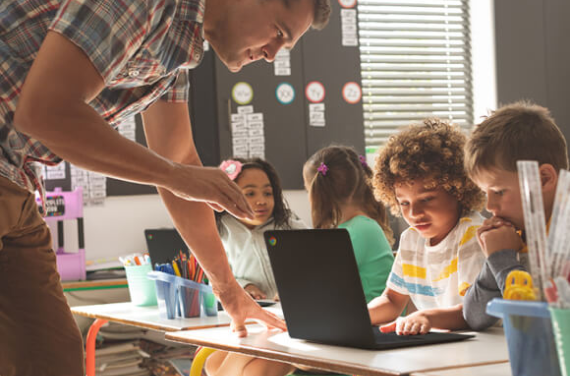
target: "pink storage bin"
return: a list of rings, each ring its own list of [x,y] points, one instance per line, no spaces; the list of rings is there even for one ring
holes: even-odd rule
[[[41,201],[38,197],[37,202],[40,207],[45,220],[48,222],[57,223],[57,235],[58,245],[56,250],[57,264],[58,271],[62,281],[82,280],[86,280],[86,273],[83,218],[83,197],[82,188],[78,187],[73,192],[64,192],[60,188],[56,188],[53,192],[46,192],[45,213],[41,205]],[[78,233],[78,252],[66,252],[64,248],[63,220],[76,220]]]

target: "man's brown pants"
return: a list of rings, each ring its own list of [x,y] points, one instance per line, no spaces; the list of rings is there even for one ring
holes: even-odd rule
[[[67,375],[79,376],[84,375],[83,349],[81,336],[64,296],[56,266],[56,257],[53,250],[50,230],[40,215],[33,194],[23,189],[4,177],[0,177],[0,376],[55,375],[62,376]]]

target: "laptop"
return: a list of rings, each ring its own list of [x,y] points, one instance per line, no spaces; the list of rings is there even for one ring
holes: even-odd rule
[[[161,229],[146,229],[144,232],[147,246],[152,265],[167,263],[172,261],[181,251],[189,257],[189,252],[188,247],[175,228],[163,228]]]
[[[424,335],[400,336],[394,333],[381,333],[378,327],[372,326],[349,234],[345,229],[320,229],[316,230],[270,230],[263,233],[290,337],[326,344],[369,349],[390,349],[464,340],[475,336],[465,334],[433,332]]]

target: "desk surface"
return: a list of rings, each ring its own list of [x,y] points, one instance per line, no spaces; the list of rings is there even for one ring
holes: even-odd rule
[[[453,369],[449,370],[431,371],[426,372],[414,373],[410,376],[511,376],[511,370],[510,365],[507,361],[506,363],[470,367]]]
[[[169,319],[160,316],[157,306],[142,307],[136,306],[129,302],[123,303],[71,307],[71,312],[78,315],[98,319],[103,319],[114,322],[130,325],[147,329],[153,329],[161,331],[173,331],[209,328],[223,326],[228,326],[230,323],[230,318],[225,312],[219,311],[217,317],[183,318]]]
[[[366,350],[317,344],[290,338],[288,334],[274,331],[267,331],[260,325],[248,326],[250,336],[241,339],[232,334],[229,328],[218,328],[170,333],[166,333],[166,339],[196,345],[236,352],[313,367],[335,372],[362,375],[408,375],[412,373],[498,363],[508,361],[508,351],[502,328],[495,328],[483,333],[477,333],[475,338],[459,342],[381,351]]]

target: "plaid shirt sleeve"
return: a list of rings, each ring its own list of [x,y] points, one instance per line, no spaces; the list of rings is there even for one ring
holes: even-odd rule
[[[184,69],[180,69],[175,84],[160,98],[167,102],[183,103],[187,103],[189,100],[189,89],[190,87],[188,70]]]
[[[141,45],[152,27],[152,15],[160,10],[162,4],[159,0],[131,1],[103,0],[64,0],[55,18],[49,28],[63,35],[79,47],[86,54],[107,84],[116,76]]]

